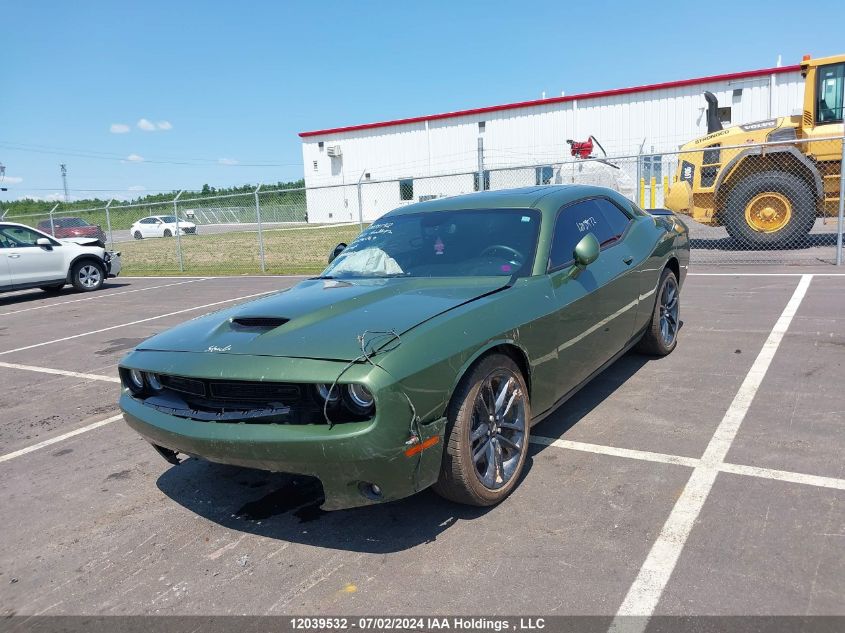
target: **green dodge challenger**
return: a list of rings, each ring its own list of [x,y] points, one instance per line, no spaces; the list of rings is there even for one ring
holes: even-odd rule
[[[431,486],[447,499],[474,505],[495,505],[517,486],[526,459],[530,429],[632,346],[651,355],[666,355],[676,347],[679,327],[679,292],[689,264],[689,233],[682,221],[668,211],[645,212],[613,190],[572,184],[480,193],[413,204],[388,213],[369,226],[348,247],[337,245],[323,274],[266,297],[193,320],[143,342],[120,362],[121,404],[126,422],[175,465],[181,453],[223,463],[318,477],[325,491],[324,509],[338,509],[396,500]]]

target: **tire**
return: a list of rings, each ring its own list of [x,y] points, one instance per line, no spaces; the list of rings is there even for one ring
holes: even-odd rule
[[[813,226],[816,215],[816,194],[806,181],[791,173],[780,171],[768,171],[747,176],[733,186],[727,196],[724,223],[731,237],[745,247],[758,249],[763,248],[767,249],[797,247],[806,242],[806,237]]]
[[[680,322],[680,291],[675,274],[667,267],[662,273],[657,288],[655,303],[651,319],[643,336],[637,345],[636,350],[642,353],[654,356],[665,356],[671,353],[677,345]],[[666,335],[667,330],[671,336]]]
[[[170,229],[165,229],[163,233],[163,237],[172,237],[172,233]]]
[[[143,237],[141,232],[137,230],[133,233],[133,235],[134,239],[139,240],[143,239],[141,238]]]
[[[444,452],[439,480],[433,486],[434,492],[447,499],[460,503],[477,506],[489,506],[497,504],[507,497],[518,484],[527,456],[531,415],[528,391],[520,369],[508,356],[493,354],[482,359],[463,377],[451,399],[447,413],[448,423],[446,431]],[[488,402],[501,415],[509,400],[511,405],[507,414],[497,418],[494,428],[490,427]],[[495,408],[495,397],[504,386],[505,390],[501,406]],[[473,441],[471,433],[477,433],[477,438]]]
[[[105,269],[102,264],[90,259],[85,259],[74,264],[71,269],[71,281],[75,289],[79,291],[86,292],[97,290],[101,288],[104,282],[106,275]]]
[[[44,286],[40,287],[41,290],[47,293],[51,294],[55,294],[61,292],[65,284],[54,284],[56,285]]]

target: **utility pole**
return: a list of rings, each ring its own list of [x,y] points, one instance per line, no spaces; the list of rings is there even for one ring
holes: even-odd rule
[[[69,196],[67,182],[67,171],[66,164],[62,163],[64,164],[60,164],[61,173],[63,182],[64,194],[64,200],[66,203],[69,202]]]

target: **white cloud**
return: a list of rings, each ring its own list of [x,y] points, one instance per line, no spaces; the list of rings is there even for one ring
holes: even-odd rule
[[[136,124],[138,128],[144,131],[155,131],[156,127],[154,123],[145,118],[140,118]]]
[[[156,123],[157,128],[160,130],[171,130],[173,126],[172,125],[169,121],[163,120],[165,121],[160,121]]]
[[[130,132],[130,126],[122,123],[113,123],[110,127],[110,132],[114,134],[122,134]]]
[[[218,160],[218,164],[223,165],[235,165],[239,164],[239,161],[235,159],[229,158],[219,158]]]
[[[144,158],[137,154],[133,153],[129,155],[128,155],[124,162],[143,162]]]
[[[5,176],[0,176],[0,184],[18,184],[23,181],[23,177]]]
[[[144,191],[147,189],[143,186],[139,185],[129,186],[128,189],[130,191]]]
[[[17,200],[29,200],[51,202],[65,202],[65,197],[63,192],[55,192],[45,196],[35,195],[24,195],[18,196]],[[71,201],[79,199],[78,197],[72,195],[68,197]]]

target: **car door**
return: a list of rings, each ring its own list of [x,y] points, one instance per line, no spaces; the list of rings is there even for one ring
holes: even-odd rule
[[[10,270],[5,250],[8,244],[8,240],[3,235],[0,231],[0,289],[8,290],[12,284]]]
[[[576,202],[561,209],[558,214],[550,255],[549,269],[559,311],[556,334],[561,396],[585,380],[617,352],[622,349],[632,336],[639,289],[638,280],[631,267],[634,261],[623,238],[625,227],[620,234],[607,220],[602,206],[593,199]],[[575,245],[591,232],[603,247],[597,260],[582,270],[573,269]]]
[[[157,219],[150,217],[146,217],[148,218],[143,218],[140,222],[139,227],[143,237],[145,238],[154,237],[158,237],[158,235],[155,229],[156,229]]]
[[[63,255],[61,251],[62,246],[52,238],[50,247],[37,245],[37,240],[46,236],[27,227],[12,225],[7,225],[0,228],[0,233],[8,246],[2,250],[9,267],[9,271],[13,285],[26,285],[59,280],[67,276]]]

